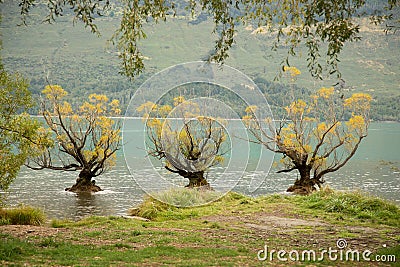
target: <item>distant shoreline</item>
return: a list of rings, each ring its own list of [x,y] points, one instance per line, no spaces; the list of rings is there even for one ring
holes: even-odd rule
[[[121,116],[111,116],[107,118],[118,119],[143,119],[143,117],[139,117]],[[371,120],[371,122],[388,123],[400,123],[400,120],[392,120],[394,121],[388,120]],[[44,117],[41,115],[32,115],[30,114],[31,117],[42,118]],[[224,117],[224,120],[237,121],[241,121],[241,119],[225,119]],[[182,119],[180,118],[164,118],[167,119]],[[281,121],[279,120],[272,120],[276,122]]]

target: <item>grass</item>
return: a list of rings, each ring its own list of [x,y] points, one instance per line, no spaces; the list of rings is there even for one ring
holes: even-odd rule
[[[173,206],[180,207],[186,207],[201,206],[212,202],[219,199],[223,196],[221,193],[213,191],[205,190],[196,190],[185,188],[174,188],[166,191],[158,192],[152,194],[153,198],[157,199],[162,202],[167,203]]]
[[[356,220],[360,222],[366,222],[384,224],[389,226],[400,227],[400,210],[397,205],[389,201],[369,195],[360,191],[350,191],[336,192],[327,187],[308,196],[294,196],[272,195],[256,198],[248,197],[237,193],[231,192],[214,202],[204,206],[179,208],[167,203],[177,203],[172,201],[168,202],[164,200],[179,199],[181,192],[185,193],[184,199],[191,199],[191,203],[196,201],[192,199],[198,199],[199,191],[184,189],[183,191],[175,190],[161,192],[157,194],[157,199],[153,197],[147,196],[139,206],[130,210],[130,215],[139,216],[156,221],[175,220],[205,216],[225,210],[239,210],[244,207],[248,213],[262,210],[269,206],[273,208],[280,205],[283,207],[295,204],[304,212],[313,217],[324,215],[336,220],[340,217],[343,220]],[[201,193],[209,197],[208,193]],[[157,200],[161,199],[165,201]]]
[[[319,213],[322,211],[340,216],[341,216],[344,221],[344,218],[355,220],[374,222],[396,227],[400,227],[400,211],[398,206],[391,202],[377,197],[372,196],[360,191],[350,191],[335,192],[328,188],[319,191],[307,197],[302,198],[297,196],[294,200],[303,207],[313,210]]]
[[[8,261],[12,262],[16,260],[21,258],[23,256],[30,256],[33,254],[33,250],[34,246],[33,245],[7,235],[0,234],[0,239],[1,237],[2,242],[0,242],[0,264],[2,260],[3,261]]]
[[[46,217],[44,213],[41,209],[23,205],[19,206],[20,207],[9,209],[0,209],[0,225],[14,224],[15,225],[42,225],[45,221]]]
[[[149,215],[150,220],[146,221],[115,216],[103,217],[88,217],[80,221],[54,220],[44,228],[43,235],[30,234],[25,232],[15,235],[4,228],[0,228],[0,265],[22,265],[27,262],[34,266],[200,266],[283,266],[276,258],[271,262],[261,262],[257,260],[257,252],[266,245],[271,249],[299,250],[335,248],[338,238],[346,238],[349,248],[361,250],[370,249],[374,255],[393,255],[399,259],[400,227],[396,222],[400,214],[399,208],[389,202],[357,192],[334,192],[328,188],[308,196],[271,195],[254,198],[231,192],[211,203],[201,206],[178,208],[148,196],[135,210],[140,215]],[[180,196],[172,196],[184,192],[192,197],[186,196],[182,199],[199,199],[199,192],[185,191],[170,191],[157,194],[159,199],[180,199]],[[296,265],[332,266],[332,261],[326,260],[321,262],[297,262]],[[359,262],[339,262],[344,266],[366,266],[366,261]],[[370,217],[358,216],[357,211],[368,212]],[[292,222],[305,223],[291,226]],[[336,220],[340,215],[344,220]],[[385,213],[385,219],[379,218]],[[290,265],[295,262],[285,262]]]
[[[130,215],[143,217],[147,219],[159,221],[171,220],[179,220],[203,216],[218,212],[227,207],[234,208],[238,205],[246,204],[254,202],[253,198],[247,197],[237,193],[231,192],[224,196],[212,191],[201,191],[189,189],[172,189],[166,191],[160,192],[153,196],[146,196],[143,202],[138,207],[132,208],[129,212]],[[192,206],[187,205],[192,203]]]
[[[144,200],[139,207],[131,209],[129,212],[130,215],[143,217],[149,219],[156,219],[161,213],[165,220],[166,219],[179,218],[181,219],[199,216],[196,209],[191,209],[192,207],[196,207],[208,204],[223,197],[220,193],[212,191],[203,191],[184,188],[179,189],[172,189],[165,191],[154,193],[150,196],[146,196]]]

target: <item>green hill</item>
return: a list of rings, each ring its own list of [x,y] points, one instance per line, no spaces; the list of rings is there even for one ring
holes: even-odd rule
[[[70,97],[72,101],[84,99],[91,92],[103,92],[113,98],[118,98],[125,107],[138,86],[152,74],[174,64],[205,59],[213,48],[215,38],[212,34],[213,25],[211,21],[192,20],[182,15],[160,24],[146,26],[147,39],[142,41],[142,50],[146,58],[146,72],[133,82],[119,74],[119,61],[116,49],[111,45],[106,45],[119,23],[120,8],[116,7],[105,16],[97,18],[97,23],[102,34],[99,38],[92,34],[79,23],[73,25],[72,16],[67,14],[57,20],[55,24],[49,25],[41,22],[42,15],[40,7],[34,10],[29,21],[30,26],[16,26],[20,23],[18,6],[13,0],[1,4],[2,19],[1,30],[3,46],[2,57],[6,69],[23,73],[31,81],[30,90],[37,95],[46,83],[46,76],[51,83],[58,84],[71,93]],[[400,120],[400,77],[399,50],[400,38],[399,33],[385,35],[381,28],[369,25],[366,20],[360,20],[362,41],[347,44],[340,57],[341,61],[340,67],[345,84],[344,90],[368,92],[375,97],[372,113],[375,120]],[[269,97],[268,84],[273,81],[286,54],[286,49],[282,46],[276,52],[271,50],[273,38],[268,34],[254,34],[254,28],[244,26],[239,29],[237,41],[226,64],[238,69],[257,81]],[[292,58],[291,63],[303,72],[298,81],[298,86],[308,88],[311,92],[322,86],[331,86],[339,82],[335,77],[322,81],[314,81],[306,70],[306,52],[300,49],[298,58]],[[280,97],[286,96],[284,91]]]

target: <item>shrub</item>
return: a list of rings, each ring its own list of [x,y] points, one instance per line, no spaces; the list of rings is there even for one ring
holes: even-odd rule
[[[28,206],[21,205],[20,207],[9,209],[0,209],[0,224],[3,225],[7,224],[22,225],[40,225],[44,223],[46,218],[44,212],[40,209]]]

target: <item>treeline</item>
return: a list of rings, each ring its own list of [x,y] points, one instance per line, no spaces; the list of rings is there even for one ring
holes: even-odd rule
[[[371,109],[371,116],[373,120],[382,121],[396,121],[400,122],[400,95],[394,96],[385,95],[381,96],[374,96],[374,101],[372,102]]]
[[[111,98],[119,100],[124,114],[127,107],[136,90],[150,75],[143,75],[134,81],[130,81],[121,77],[115,77],[115,79],[109,79],[102,77],[89,79],[91,72],[86,72],[85,80],[90,80],[83,84],[79,82],[79,79],[73,78],[75,74],[71,74],[71,76],[63,76],[62,79],[58,79],[59,83],[69,92],[68,100],[76,106],[91,93],[101,93],[105,94]],[[255,78],[254,81],[264,95],[268,103],[275,118],[282,118],[285,113],[284,107],[288,105],[295,99],[306,99],[312,94],[312,90],[294,85],[289,86],[286,84],[268,81],[262,78]],[[182,94],[190,97],[210,97],[218,100],[229,106],[240,116],[244,116],[244,109],[245,105],[239,96],[228,90],[214,85],[197,83],[182,86],[170,91],[170,93],[161,98],[159,104],[168,104],[172,105],[173,98]],[[371,119],[377,121],[400,121],[400,95],[395,96],[385,95],[376,95],[372,94],[374,99],[371,105]],[[30,88],[34,96],[38,96],[46,83],[45,77],[31,78]],[[104,77],[109,77],[113,75],[115,70],[110,69]],[[38,107],[31,110],[32,114],[37,114]],[[350,95],[351,92],[347,92],[346,97]]]

